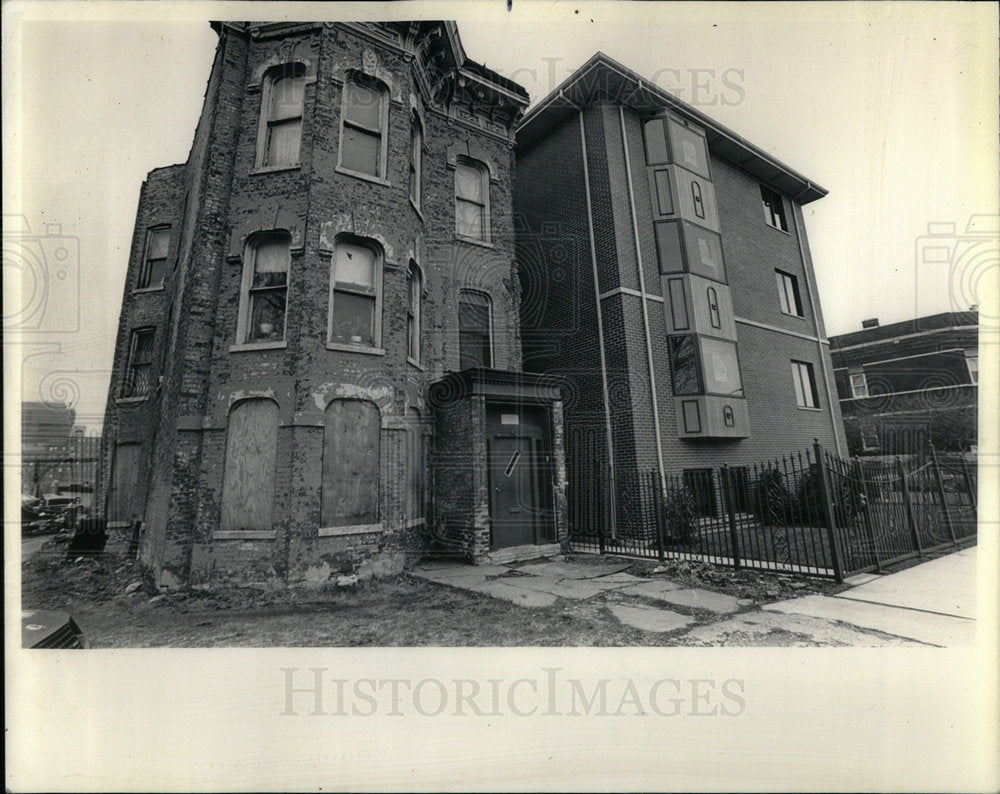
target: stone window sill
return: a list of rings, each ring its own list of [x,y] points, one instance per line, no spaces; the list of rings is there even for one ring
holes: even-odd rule
[[[382,529],[381,524],[371,524],[367,525],[357,525],[337,527],[320,527],[318,531],[319,537],[335,537],[362,534],[368,534],[381,533]]]
[[[386,353],[385,349],[360,345],[327,342],[326,347],[328,350],[378,356],[384,356]]]
[[[272,540],[276,539],[276,532],[272,531],[254,530],[238,530],[234,531],[217,531],[213,533],[212,540]]]
[[[391,187],[391,183],[386,179],[362,172],[355,171],[342,166],[337,166],[334,170],[338,173],[387,187]]]
[[[458,241],[490,249],[494,249],[496,247],[490,242],[475,238],[464,236],[456,233],[455,238]]]
[[[132,397],[120,397],[115,399],[115,403],[119,405],[138,404],[146,401],[149,399],[149,395],[142,395],[144,396]]]
[[[298,162],[294,164],[286,164],[271,166],[260,166],[253,169],[249,172],[252,175],[267,174],[287,171],[298,170],[302,167]]]
[[[287,348],[287,341],[281,340],[282,341],[264,342],[248,343],[232,345],[229,348],[229,352],[245,352],[282,349]]]

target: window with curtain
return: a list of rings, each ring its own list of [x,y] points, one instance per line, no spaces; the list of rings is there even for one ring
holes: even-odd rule
[[[284,66],[272,71],[266,79],[263,100],[263,110],[265,114],[264,141],[258,164],[263,167],[292,166],[298,165],[302,126],[305,78],[303,66],[298,64]]]
[[[482,164],[472,160],[459,158],[456,164],[455,179],[456,215],[456,232],[460,237],[489,242],[489,181],[487,169]]]
[[[147,234],[145,255],[137,286],[138,289],[154,289],[163,287],[169,246],[170,232],[169,228],[150,229]]]
[[[331,280],[332,288],[329,341],[333,343],[376,347],[379,343],[377,318],[378,302],[378,269],[382,260],[374,243],[357,238],[345,238],[337,242],[333,256]]]
[[[492,367],[491,303],[489,296],[483,293],[468,290],[460,292],[459,301],[460,369],[462,370],[473,367]]]
[[[387,92],[381,84],[355,75],[347,79],[344,86],[342,113],[342,128],[340,154],[340,165],[352,171],[380,178],[384,177],[385,126],[387,119]]]
[[[278,406],[274,401],[267,399],[251,399],[238,402],[229,413],[226,453],[224,468],[220,530],[225,531],[269,531],[273,529],[273,506],[275,487],[275,469],[277,446]]]
[[[139,328],[131,332],[128,358],[122,388],[121,397],[126,398],[134,398],[147,396],[151,390],[153,345],[155,337],[155,328]]]
[[[411,115],[411,132],[409,170],[409,196],[414,205],[419,209],[421,198],[421,180],[423,133],[421,121],[414,111]]]
[[[407,306],[407,354],[410,359],[419,363],[420,359],[422,292],[422,276],[419,266],[411,260],[408,271],[407,282],[408,301]]]
[[[247,343],[284,341],[288,275],[290,260],[290,236],[286,233],[275,233],[257,237],[248,245],[245,267],[239,342]]]

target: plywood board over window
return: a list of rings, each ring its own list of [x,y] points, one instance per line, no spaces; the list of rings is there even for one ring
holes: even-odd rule
[[[378,409],[373,403],[355,400],[333,400],[325,411],[321,520],[322,528],[373,525],[378,522],[378,495],[381,421]]]
[[[140,445],[136,443],[121,443],[115,449],[111,483],[108,491],[106,513],[108,522],[130,521],[137,517],[136,491]]]
[[[278,405],[269,399],[254,399],[239,402],[230,413],[228,428],[222,503],[221,531],[271,531],[273,526],[274,479],[277,445]]]

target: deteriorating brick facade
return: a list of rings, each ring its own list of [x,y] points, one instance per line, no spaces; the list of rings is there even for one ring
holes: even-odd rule
[[[165,587],[226,581],[321,583],[341,573],[371,574],[391,571],[457,532],[462,557],[482,558],[492,541],[485,491],[455,524],[450,473],[467,449],[485,457],[485,442],[467,422],[448,423],[428,402],[429,385],[461,367],[458,296],[465,289],[489,298],[493,371],[521,369],[519,294],[512,213],[513,129],[528,101],[523,89],[466,58],[453,23],[393,23],[217,23],[219,43],[188,162],[150,173],[141,194],[106,414],[104,465],[109,473],[129,455],[137,461],[134,483],[116,483],[119,520],[143,520],[142,556]],[[324,526],[323,510],[337,510],[346,497],[324,492],[324,476],[339,476],[330,452],[332,405],[361,402],[379,424],[378,435],[348,447],[343,467],[366,467],[365,456],[378,456],[366,486],[377,490],[376,504],[360,519]],[[373,342],[334,340],[330,301],[351,299],[332,297],[332,265],[339,247],[355,244],[375,253]],[[283,334],[251,313],[251,292],[269,280],[258,281],[255,253],[270,239],[285,241]],[[456,233],[456,170],[469,161],[485,174],[485,240],[467,240]],[[263,464],[252,451],[270,433],[252,433],[241,441],[232,419],[248,403],[277,418],[269,476],[252,473]],[[169,227],[169,255],[162,289],[135,290],[147,258],[146,229]],[[129,340],[140,326],[155,330],[146,392],[123,398],[122,385],[137,378]],[[298,138],[294,163],[272,153],[269,135],[279,133],[287,101]],[[344,136],[376,146],[378,165],[371,175],[351,169]],[[412,308],[411,271],[420,272],[419,355],[409,356],[408,313]],[[421,129],[418,199],[410,194],[415,125]],[[381,97],[378,121],[352,93],[357,85]],[[263,504],[268,526],[238,523],[250,504]],[[553,419],[559,414],[557,392],[544,401]],[[239,505],[225,494],[241,486],[247,493]],[[246,483],[268,482],[265,495]],[[455,410],[475,411],[476,397]]]

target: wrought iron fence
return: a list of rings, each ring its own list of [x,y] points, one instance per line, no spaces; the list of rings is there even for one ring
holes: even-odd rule
[[[921,455],[885,460],[846,460],[824,451],[818,443],[806,451],[751,465],[696,469],[665,475],[655,471],[618,471],[613,478],[607,469],[596,465],[572,472],[568,497],[571,542],[575,550],[648,557],[699,560],[730,566],[824,576],[842,580],[844,576],[882,566],[976,536],[976,481],[975,468],[960,458],[938,459],[932,447]]]

